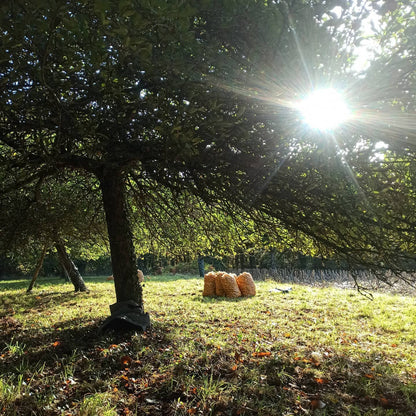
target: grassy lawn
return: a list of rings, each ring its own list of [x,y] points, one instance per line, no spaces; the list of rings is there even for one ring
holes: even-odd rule
[[[352,290],[294,285],[288,294],[270,292],[272,288],[288,286],[271,281],[257,282],[257,297],[231,300],[222,298],[202,298],[203,279],[165,275],[145,282],[145,310],[151,314],[153,329],[145,334],[117,334],[97,335],[98,326],[109,314],[109,304],[115,301],[113,283],[100,278],[86,279],[91,293],[74,294],[70,285],[58,280],[41,280],[32,294],[25,294],[28,281],[0,281],[0,415],[101,415],[344,415],[414,415],[416,411],[416,305],[415,297],[375,292],[373,302]]]

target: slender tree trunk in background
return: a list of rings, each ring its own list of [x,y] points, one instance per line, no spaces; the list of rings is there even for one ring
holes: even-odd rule
[[[246,261],[244,253],[240,253],[240,268],[241,270],[239,271],[243,272],[245,268],[246,264],[245,265]]]
[[[204,277],[205,272],[205,268],[204,257],[202,256],[198,256],[198,265],[199,275],[200,277]]]
[[[235,255],[235,269],[239,272],[243,272],[244,270],[245,260],[244,255],[243,253],[239,253]]]
[[[233,268],[237,270],[238,271],[239,264],[238,261],[238,254],[235,254],[233,258]]]
[[[43,248],[37,264],[31,281],[27,290],[27,293],[30,293],[32,290],[37,279],[43,264],[44,259],[46,254],[47,248],[47,247],[45,244]]]
[[[250,269],[255,269],[256,267],[256,259],[254,255],[250,254],[249,257],[249,265]]]
[[[55,248],[56,248],[59,260],[62,266],[67,272],[71,281],[74,286],[76,292],[85,292],[88,290],[82,277],[79,272],[77,268],[69,256],[66,250],[65,246],[62,241],[55,242]]]
[[[60,266],[62,270],[62,277],[66,280],[64,281],[69,282],[71,281],[67,270],[62,264],[60,261]]]
[[[136,259],[133,241],[133,236],[130,222],[128,216],[128,212],[126,198],[125,177],[121,170],[117,169],[104,169],[98,176],[100,181],[108,231],[110,245],[112,266],[117,302],[121,302],[134,301],[143,312],[143,305],[142,288],[138,280],[137,273]]]
[[[271,259],[270,262],[270,267],[272,270],[276,270],[277,268],[276,253],[275,249],[273,249],[270,251],[270,255]]]

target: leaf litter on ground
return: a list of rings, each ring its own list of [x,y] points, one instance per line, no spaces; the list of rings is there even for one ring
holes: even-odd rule
[[[69,292],[68,286],[58,281],[41,280],[42,290],[25,296],[16,282],[15,290],[0,288],[2,304],[12,305],[0,318],[0,413],[6,415],[32,414],[47,415],[108,414],[181,415],[189,414],[224,415],[233,414],[286,415],[323,413],[329,415],[369,414],[373,415],[396,415],[413,414],[416,410],[416,363],[414,354],[416,322],[416,308],[413,296],[375,292],[373,302],[350,289],[293,285],[293,290],[280,297],[269,291],[277,286],[275,281],[257,282],[258,296],[245,299],[206,299],[201,296],[203,283],[199,278],[161,277],[145,283],[145,307],[152,317],[153,329],[143,334],[109,334],[99,337],[96,330],[108,314],[108,305],[114,302],[112,282],[96,279],[87,282],[92,292],[76,296]]]

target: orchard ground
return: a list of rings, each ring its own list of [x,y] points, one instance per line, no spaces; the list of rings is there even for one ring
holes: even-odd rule
[[[329,285],[317,287],[312,285],[292,284],[292,291],[285,293],[271,291],[289,286],[272,280],[258,281],[256,297],[235,299],[202,297],[203,279],[176,275],[152,277],[144,286],[145,309],[151,315],[152,329],[144,334],[132,333],[98,335],[99,326],[109,314],[109,304],[114,303],[113,282],[100,278],[85,278],[91,293],[73,293],[72,287],[58,279],[41,279],[32,294],[25,293],[28,281],[0,281],[0,415],[25,415],[243,415],[414,415],[416,411],[416,304],[414,294],[375,292],[371,301],[354,290]]]

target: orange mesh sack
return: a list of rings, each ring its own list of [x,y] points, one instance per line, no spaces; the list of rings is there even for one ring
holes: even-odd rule
[[[236,298],[241,296],[241,292],[236,281],[235,277],[229,274],[224,273],[221,277],[222,285],[225,292],[225,296],[231,298]]]
[[[255,296],[256,294],[256,287],[253,279],[250,273],[246,272],[244,272],[238,276],[236,280],[239,288],[241,292],[243,297],[251,296]]]
[[[216,273],[214,272],[210,272],[204,275],[204,283],[203,296],[216,296]]]
[[[139,282],[144,282],[144,277],[143,273],[139,268],[137,271],[137,274]]]
[[[216,295],[222,297],[226,295],[223,286],[222,281],[222,277],[225,272],[218,272],[217,271],[215,280],[216,288]]]

